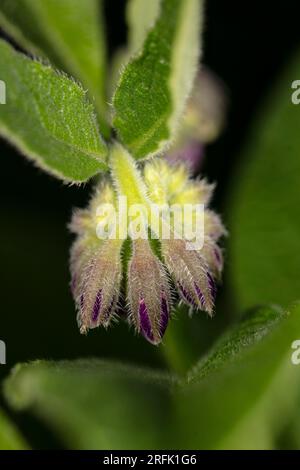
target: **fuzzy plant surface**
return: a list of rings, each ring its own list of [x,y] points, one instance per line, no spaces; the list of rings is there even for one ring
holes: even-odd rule
[[[108,63],[102,0],[0,0],[0,25],[10,40],[0,39],[0,78],[6,85],[6,104],[0,107],[0,135],[42,170],[68,185],[92,184],[92,194],[87,208],[75,209],[68,227],[75,236],[70,256],[71,288],[80,332],[84,334],[95,328],[128,322],[164,360],[165,370],[123,363],[122,346],[116,344],[118,361],[100,358],[52,361],[42,360],[16,365],[4,383],[4,398],[13,410],[30,412],[43,421],[64,447],[74,449],[246,449],[275,449],[288,427],[294,443],[299,437],[296,428],[300,399],[300,374],[291,361],[291,343],[300,336],[299,279],[296,254],[300,249],[298,205],[295,188],[300,169],[298,154],[300,142],[296,112],[287,98],[286,81],[300,74],[299,55],[287,70],[253,128],[242,162],[233,178],[227,211],[228,231],[211,205],[215,184],[196,174],[202,159],[204,147],[218,136],[224,124],[225,98],[217,80],[201,63],[205,6],[203,0],[127,0],[128,43]],[[239,313],[249,309],[212,344],[207,340],[211,326],[230,308],[222,296],[217,298],[217,284],[221,285],[224,256],[229,268],[231,291]],[[27,448],[31,447],[2,411],[0,417],[0,448]],[[178,236],[175,213],[165,217],[165,210],[175,206],[179,211],[190,206],[192,236]],[[192,229],[200,219],[203,229],[202,244],[196,245],[197,236]],[[282,155],[288,153],[292,165],[283,168]],[[278,203],[278,179],[286,188]],[[202,342],[210,345],[200,358],[199,346]],[[224,253],[222,245],[228,236],[229,251]],[[136,228],[134,232],[124,233],[124,226]],[[139,217],[127,208],[140,208]],[[271,166],[275,178],[268,177]]]
[[[66,182],[79,183],[99,174],[98,182],[88,209],[76,211],[71,223],[71,229],[77,236],[71,254],[72,292],[76,303],[79,328],[82,333],[99,326],[108,327],[121,310],[138,332],[155,345],[162,340],[172,313],[172,297],[176,287],[180,299],[193,308],[212,314],[216,293],[216,281],[221,275],[223,263],[218,241],[225,232],[219,217],[208,208],[214,187],[203,179],[193,180],[184,162],[171,165],[164,158],[182,128],[197,128],[197,116],[192,120],[193,109],[186,110],[188,99],[194,104],[200,83],[195,82],[200,58],[203,9],[202,0],[165,0],[157,5],[152,26],[144,26],[144,38],[135,53],[129,57],[116,86],[111,103],[111,126],[117,137],[108,141],[100,130],[104,118],[109,127],[108,116],[100,110],[100,120],[83,87],[73,79],[41,61],[33,60],[15,51],[5,41],[0,44],[4,81],[9,84],[8,97],[9,104],[1,114],[1,133],[43,169]],[[112,204],[120,220],[126,216],[129,226],[135,218],[117,205],[120,197],[126,198],[129,209],[134,205],[142,205],[150,219],[151,207],[154,203],[159,207],[175,205],[183,210],[186,205],[193,205],[195,224],[197,203],[204,206],[204,242],[199,249],[187,249],[187,240],[179,237],[172,220],[167,220],[161,208],[156,218],[144,222],[144,230],[155,234],[159,244],[160,258],[151,245],[147,237],[127,237],[116,233],[114,237],[100,236],[97,226],[113,223],[112,216],[100,212],[99,208]],[[51,18],[56,1],[43,4],[25,1],[25,8]],[[127,263],[122,263],[126,237],[131,242]],[[85,15],[93,16],[94,1],[83,7]],[[160,224],[170,226],[170,237],[164,237]],[[129,14],[135,18],[135,8],[140,8],[139,2],[133,2]],[[3,12],[11,15],[11,3],[4,3]],[[59,34],[67,49],[70,36]],[[184,140],[187,146],[191,139],[186,131]],[[67,2],[59,7],[66,10],[71,2]]]

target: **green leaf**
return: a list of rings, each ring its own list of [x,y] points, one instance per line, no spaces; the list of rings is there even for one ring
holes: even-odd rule
[[[274,448],[277,437],[286,426],[298,405],[300,378],[299,370],[291,362],[292,351],[291,346],[295,338],[300,338],[300,304],[292,308],[290,314],[284,314],[274,308],[263,308],[249,314],[242,323],[220,340],[211,351],[188,375],[188,385],[182,389],[177,399],[182,422],[180,444],[184,448],[217,449],[267,449]]]
[[[299,264],[300,240],[300,219],[299,186],[300,162],[299,154],[300,144],[299,121],[300,107],[291,102],[292,91],[291,84],[300,74],[299,52],[275,87],[260,115],[256,118],[244,151],[240,157],[240,166],[231,183],[233,189],[228,210],[230,239],[229,266],[231,270],[232,287],[237,297],[237,303],[241,309],[247,308],[255,303],[276,303],[286,306],[299,297],[300,287]]]
[[[39,416],[51,424],[62,436],[68,447],[80,449],[150,449],[161,448],[170,436],[162,434],[170,419],[169,413],[170,409],[169,390],[172,385],[173,379],[167,375],[103,360],[92,359],[88,360],[53,362],[39,361],[26,365],[17,366],[5,386],[5,394],[10,403],[17,409],[30,408]]]
[[[135,54],[142,46],[145,39],[146,35],[149,30],[153,25],[159,13],[160,1],[162,0],[153,0],[149,1],[141,0],[129,0],[127,4],[127,9],[126,13],[129,32],[128,33],[128,48],[130,54]]]
[[[37,415],[59,433],[68,448],[85,449],[148,449],[189,448],[206,449],[273,448],[277,438],[289,422],[298,404],[300,377],[298,368],[291,363],[292,343],[300,334],[300,305],[295,305],[287,315],[277,308],[262,308],[248,313],[244,320],[223,336],[211,350],[189,373],[186,379],[169,374],[97,359],[54,362],[41,361],[17,366],[5,382],[4,390],[7,401],[17,410],[29,410]]]
[[[23,439],[23,438],[19,433],[15,427],[13,423],[11,423],[8,417],[4,414],[2,410],[0,410],[0,450],[23,450],[29,448]]]
[[[0,9],[0,25],[22,46],[35,55],[42,55],[50,59],[56,66],[69,73],[80,80],[94,98],[103,127],[103,131],[108,130],[103,118],[106,112],[105,83],[106,53],[102,9],[102,1],[94,0],[38,0],[1,0]]]
[[[109,96],[113,97],[123,69],[124,69],[130,59],[142,46],[147,33],[153,25],[154,22],[159,12],[160,0],[154,0],[146,2],[143,0],[129,0],[127,4],[126,14],[128,27],[128,44],[119,48],[114,54],[111,63],[109,77],[110,75],[109,86]]]
[[[63,180],[73,182],[81,182],[86,180],[106,168],[105,160],[107,153],[106,146],[101,138],[93,108],[87,101],[85,92],[79,85],[65,76],[57,73],[49,66],[30,60],[25,56],[14,51],[13,47],[0,40],[0,62],[1,78],[6,84],[6,104],[0,106],[0,134],[17,146],[20,151],[33,160],[37,165]]]
[[[196,72],[199,55],[199,45],[200,27],[202,15],[202,0],[162,0],[160,13],[154,26],[148,34],[141,51],[128,63],[123,72],[113,100],[115,113],[113,123],[123,144],[127,147],[136,158],[143,158],[147,156],[162,153],[171,142],[185,107],[186,99],[191,90]]]

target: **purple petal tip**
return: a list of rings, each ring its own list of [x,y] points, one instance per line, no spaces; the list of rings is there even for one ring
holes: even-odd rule
[[[155,341],[154,340],[154,337],[152,331],[151,325],[147,309],[144,299],[140,300],[139,311],[140,325],[141,331],[145,337],[147,339],[151,342]]]
[[[189,292],[183,287],[181,283],[178,282],[178,287],[183,298],[187,303],[193,307],[197,307],[196,306],[195,302]]]
[[[92,321],[93,323],[97,322],[99,315],[101,307],[102,299],[102,290],[100,289],[97,294],[93,308],[92,317]]]
[[[198,298],[200,302],[202,307],[205,307],[205,297],[198,285],[195,282],[194,284],[196,293]]]
[[[213,278],[209,272],[207,272],[207,278],[210,292],[213,300],[215,300],[217,292],[216,284]]]

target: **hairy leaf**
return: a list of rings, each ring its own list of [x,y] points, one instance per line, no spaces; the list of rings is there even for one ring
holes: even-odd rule
[[[154,22],[159,12],[160,0],[154,0],[147,2],[143,0],[129,0],[127,4],[127,8],[126,12],[128,28],[128,45],[121,47],[115,52],[111,62],[109,86],[109,96],[113,97],[122,72],[124,68],[131,58],[142,46],[147,33],[153,25]]]
[[[98,7],[103,1],[93,0],[0,0],[0,25],[23,47],[35,55],[41,55],[50,59],[56,66],[78,78],[89,91],[96,103],[104,130],[106,130],[106,125],[103,118],[106,112],[105,87],[105,44],[102,8]]]
[[[87,101],[85,92],[79,85],[65,76],[57,73],[50,67],[29,59],[25,56],[14,51],[12,47],[3,41],[0,41],[0,62],[1,78],[6,84],[6,104],[0,106],[0,134],[17,146],[19,150],[45,170],[64,180],[72,182],[82,182],[106,168],[105,160],[107,151],[106,146],[100,136],[96,119],[93,108]]]
[[[6,384],[5,393],[10,402],[18,409],[31,408],[38,415],[52,425],[54,429],[60,432],[68,447],[80,449],[154,449],[163,445],[169,437],[163,434],[169,419],[170,403],[168,395],[172,379],[159,373],[107,361],[94,359],[69,362],[54,362],[38,361],[34,363],[17,367]]]
[[[186,378],[179,379],[174,375],[97,359],[54,362],[41,361],[17,366],[5,383],[5,395],[10,404],[17,410],[29,409],[58,431],[67,447],[81,449],[150,449],[183,448],[211,449],[272,448],[276,438],[285,428],[297,406],[300,376],[297,368],[291,362],[291,342],[300,335],[300,308],[297,304],[287,315],[277,308],[262,308],[249,312],[244,320],[224,335],[212,349],[188,374]]]
[[[152,26],[159,13],[160,0],[153,0],[149,1],[141,0],[129,0],[127,6],[127,21],[129,30],[128,37],[128,41],[129,51],[132,55],[139,50],[142,46],[145,39],[147,33]]]
[[[291,346],[294,339],[300,336],[300,305],[295,305],[289,314],[284,314],[276,309],[266,308],[260,309],[256,312],[250,312],[243,322],[219,341],[211,351],[188,375],[188,384],[181,392],[178,398],[179,413],[183,422],[180,442],[183,447],[206,449],[271,449],[275,447],[276,438],[286,426],[298,405],[298,393],[300,382],[299,370],[291,362],[292,351]]]
[[[160,153],[170,144],[184,110],[185,104],[192,87],[199,57],[199,41],[202,12],[201,6],[203,2],[199,0],[162,0],[161,4],[160,13],[154,26],[147,35],[142,50],[129,62],[121,76],[113,101],[115,113],[113,123],[123,143],[133,154],[137,159]]]

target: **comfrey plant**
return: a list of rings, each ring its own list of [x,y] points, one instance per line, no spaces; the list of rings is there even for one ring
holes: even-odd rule
[[[119,313],[124,313],[137,331],[153,344],[159,344],[165,332],[172,312],[172,303],[180,299],[194,309],[203,310],[212,316],[216,292],[216,281],[220,279],[223,263],[219,240],[225,232],[219,217],[208,208],[214,187],[203,179],[192,179],[187,163],[191,157],[199,154],[205,141],[212,140],[220,126],[220,112],[218,101],[204,120],[206,108],[201,107],[203,77],[198,75],[203,7],[201,0],[153,0],[149,2],[133,0],[129,3],[128,16],[131,33],[128,48],[117,56],[122,65],[112,99],[105,98],[104,61],[101,51],[103,41],[98,26],[96,2],[88,0],[84,10],[74,8],[73,15],[85,13],[79,24],[89,23],[89,32],[81,39],[76,52],[68,48],[68,35],[59,34],[55,12],[58,0],[44,3],[26,0],[27,12],[44,16],[53,27],[53,33],[44,42],[39,36],[39,43],[52,52],[48,57],[56,64],[66,62],[66,70],[82,81],[96,107],[96,113],[81,85],[42,60],[33,60],[17,52],[7,43],[0,41],[1,78],[7,85],[7,105],[0,110],[0,132],[43,169],[66,182],[82,183],[97,175],[93,196],[87,209],[75,211],[70,227],[77,237],[71,251],[72,292],[77,306],[79,327],[82,333],[99,326],[107,327]],[[186,207],[190,208],[189,230],[191,237],[181,232],[177,214],[184,214]],[[25,37],[21,18],[16,20],[31,52],[38,53],[34,37]],[[12,2],[5,1],[1,9],[9,24]],[[75,32],[75,19],[70,13],[63,20],[69,22],[70,31]],[[145,8],[145,24],[139,24],[137,10]],[[122,222],[131,227],[125,236],[120,236]],[[120,197],[126,200],[128,213],[119,205]],[[138,219],[131,209],[138,206],[142,214]],[[177,211],[166,214],[166,209],[175,207]],[[154,204],[158,209],[150,219]],[[114,210],[104,212],[109,207]]]

